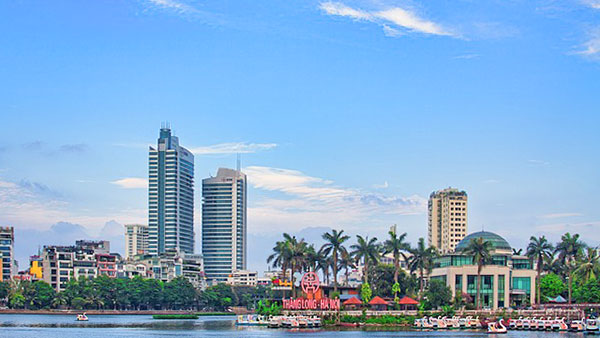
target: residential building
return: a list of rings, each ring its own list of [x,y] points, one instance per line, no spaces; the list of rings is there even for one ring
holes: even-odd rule
[[[203,198],[202,215],[202,246],[206,277],[217,282],[226,282],[230,274],[237,270],[245,270],[247,253],[246,196],[247,186],[246,175],[240,171],[220,167],[216,177],[211,177],[203,180],[202,194]]]
[[[106,240],[78,240],[75,242],[75,246],[81,249],[92,250],[96,253],[102,254],[106,254],[110,253],[110,242]]]
[[[117,278],[133,278],[137,276],[144,278],[152,278],[151,272],[147,265],[140,261],[134,262],[128,262],[122,261],[117,263]]]
[[[49,284],[58,292],[63,291],[71,278],[79,279],[81,277],[92,279],[100,275],[106,275],[113,278],[117,276],[116,271],[116,263],[118,256],[108,253],[110,249],[110,243],[107,241],[88,241],[82,240],[77,242],[75,246],[45,246],[42,253],[42,264],[43,280]]]
[[[16,263],[14,259],[14,227],[0,227],[0,258],[1,262],[0,281],[9,281],[12,277],[17,272],[17,268]]]
[[[127,260],[132,259],[137,255],[144,255],[148,253],[148,226],[141,224],[125,224],[125,255]]]
[[[172,249],[176,249],[184,253],[194,253],[194,228],[193,224],[194,204],[194,157],[190,151],[180,146],[178,138],[172,135],[170,127],[166,125],[160,129],[157,147],[149,147],[149,221],[148,254],[157,255]]]
[[[454,252],[457,244],[467,235],[467,193],[453,188],[449,188],[431,193],[428,205],[428,244],[438,249],[441,254]]]
[[[537,273],[530,259],[524,256],[513,255],[511,246],[504,238],[492,232],[482,231],[467,235],[456,247],[456,252],[446,254],[436,259],[434,267],[430,275],[430,280],[442,280],[452,291],[454,298],[457,294],[469,295],[473,302],[476,298],[478,267],[472,256],[464,254],[463,251],[468,245],[471,240],[480,238],[491,243],[492,251],[492,261],[484,266],[481,271],[481,281],[480,300],[483,308],[497,309],[512,306],[520,306],[534,303],[535,297],[535,282]]]
[[[238,270],[234,270],[228,277],[226,283],[230,285],[239,286],[256,286],[258,279],[258,274],[256,271]]]
[[[201,255],[193,254],[179,253],[175,250],[170,250],[157,256],[148,255],[139,259],[136,263],[141,263],[147,266],[147,277],[158,279],[164,282],[168,282],[178,277],[183,276],[197,288],[202,289],[206,288],[206,280],[203,271],[203,261]]]
[[[42,257],[38,255],[35,255],[30,257],[30,267],[28,271],[29,275],[33,276],[32,277],[32,280],[39,280],[43,279],[43,271],[42,267],[43,263]]]

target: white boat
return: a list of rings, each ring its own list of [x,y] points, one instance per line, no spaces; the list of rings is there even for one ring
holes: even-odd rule
[[[87,318],[86,313],[82,313],[84,314],[78,314],[76,318],[76,321],[88,321],[88,316]]]
[[[528,317],[524,319],[523,318],[522,325],[522,329],[525,330],[530,330],[530,318]]]
[[[501,319],[497,322],[492,322],[488,323],[487,333],[494,334],[503,334],[507,333],[507,329],[503,324],[503,319]]]
[[[598,324],[598,320],[596,319],[587,319],[586,322],[586,332],[597,332],[599,331]]]
[[[570,323],[569,330],[575,332],[581,332],[586,331],[586,328],[585,319],[580,319],[582,320],[575,320]]]

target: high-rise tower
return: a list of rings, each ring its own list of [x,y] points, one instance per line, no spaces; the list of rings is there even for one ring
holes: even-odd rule
[[[246,270],[247,247],[246,242],[247,231],[246,220],[246,175],[238,170],[220,168],[216,177],[211,177],[203,180],[202,194],[203,198],[202,221],[202,248],[204,259],[205,272],[207,279],[219,282],[225,282],[230,274],[236,270]]]
[[[456,245],[467,235],[467,193],[453,188],[449,188],[431,193],[428,205],[428,239],[429,245],[436,247],[442,254],[454,252]]]
[[[169,125],[163,125],[160,131],[157,148],[149,147],[149,222],[148,253],[154,255],[159,254],[171,249],[177,249],[183,253],[194,253],[194,229],[193,225],[194,203],[193,187],[194,183],[194,157],[191,152],[179,145],[178,137],[172,135]]]

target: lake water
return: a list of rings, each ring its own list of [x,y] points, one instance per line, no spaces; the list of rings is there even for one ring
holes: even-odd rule
[[[287,329],[270,329],[262,327],[235,327],[234,317],[202,317],[197,320],[154,320],[148,315],[97,315],[89,316],[89,322],[76,322],[74,315],[15,315],[1,314],[0,319],[0,337],[37,338],[57,337],[62,338],[76,337],[95,338],[124,337],[207,337],[264,338],[291,337],[306,338],[310,337],[339,338],[353,338],[357,337],[374,338],[401,337],[512,337],[537,338],[556,338],[583,337],[584,334],[560,332],[562,333],[516,331],[510,332],[506,335],[489,335],[482,331],[441,331],[435,332],[352,330],[339,330],[305,329],[301,330]]]

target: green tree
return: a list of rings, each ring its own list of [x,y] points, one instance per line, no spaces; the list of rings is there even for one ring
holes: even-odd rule
[[[31,301],[32,306],[37,309],[49,308],[53,303],[54,297],[55,299],[56,294],[55,290],[47,283],[43,281],[35,281],[33,284],[34,291],[34,295]]]
[[[555,251],[559,254],[558,259],[564,262],[565,268],[565,278],[567,279],[568,297],[568,302],[571,303],[572,301],[573,272],[576,267],[576,261],[581,256],[586,245],[579,238],[579,234],[571,235],[570,233],[566,233],[561,237],[561,241],[557,245]]]
[[[595,278],[591,278],[584,282],[582,280],[574,289],[574,298],[576,302],[583,303],[600,303],[600,280]]]
[[[374,295],[386,298],[389,298],[393,296],[392,286],[394,285],[390,282],[393,280],[394,273],[394,269],[393,265],[389,264],[380,264],[382,263],[376,265],[369,268],[369,284],[372,290]]]
[[[185,278],[185,277],[181,276],[176,278],[165,284],[164,289],[164,298],[165,302],[170,309],[188,309],[192,307],[196,302],[196,292],[192,284]]]
[[[419,240],[416,247],[410,249],[411,256],[408,263],[411,273],[414,273],[415,271],[419,271],[419,298],[423,297],[424,289],[424,280],[425,270],[429,274],[433,267],[433,261],[436,256],[437,258],[437,250],[431,246],[427,247],[425,244],[424,238],[419,238]]]
[[[333,272],[334,284],[334,292],[337,292],[338,288],[337,278],[338,270],[338,261],[339,257],[346,249],[343,244],[345,242],[351,237],[343,234],[344,230],[338,231],[334,229],[330,231],[332,232],[327,232],[322,235],[322,237],[325,241],[325,243],[322,247],[324,255],[331,255],[333,263],[332,268]]]
[[[383,243],[383,249],[385,254],[392,253],[394,262],[394,282],[398,284],[398,276],[400,269],[400,256],[403,255],[405,261],[407,260],[406,255],[403,253],[410,250],[410,246],[405,240],[408,233],[404,233],[398,236],[395,231],[389,231],[388,233],[390,237]]]
[[[425,294],[428,303],[432,308],[436,309],[442,306],[450,304],[452,299],[452,291],[446,285],[443,281],[434,279],[429,282],[429,286],[427,291]]]
[[[56,294],[53,299],[51,305],[54,308],[59,308],[62,306],[67,305],[67,303],[68,303],[66,298],[64,292],[60,292]]]
[[[361,286],[361,297],[364,304],[366,304],[371,300],[372,296],[372,291],[370,286],[369,283],[363,283]]]
[[[553,273],[548,273],[541,278],[540,283],[540,292],[543,297],[550,298],[554,298],[564,293],[566,289],[566,286],[562,279],[557,275]]]
[[[9,307],[13,309],[21,309],[25,307],[26,300],[24,296],[19,292],[14,292],[16,293],[12,293],[9,297]]]
[[[369,237],[364,238],[357,234],[357,243],[350,246],[353,250],[350,255],[354,256],[357,261],[363,260],[364,267],[363,272],[364,284],[368,284],[369,280],[368,279],[369,264],[374,263],[376,264],[379,260],[381,250],[376,237],[369,239]]]
[[[86,300],[84,298],[77,296],[78,297],[74,297],[71,301],[71,305],[74,309],[81,310],[85,308],[86,308],[87,304]]]
[[[471,239],[467,246],[463,250],[463,254],[469,255],[473,257],[473,262],[478,266],[477,273],[477,282],[476,301],[476,305],[477,309],[480,309],[480,304],[481,272],[484,266],[490,262],[492,258],[491,254],[492,246],[492,242],[486,241],[481,237]]]
[[[577,263],[578,267],[574,270],[574,274],[581,279],[584,283],[593,278],[594,279],[597,277],[600,269],[599,258],[598,253],[596,248],[588,248]]]
[[[541,274],[544,267],[544,263],[547,258],[551,257],[553,249],[552,244],[548,242],[544,235],[538,238],[531,236],[530,241],[527,248],[527,255],[531,260],[536,261],[537,275],[536,281],[537,291],[537,304],[540,304],[541,295],[540,288]]]
[[[5,299],[8,297],[10,289],[10,283],[9,283],[5,281],[0,281],[0,301]]]

